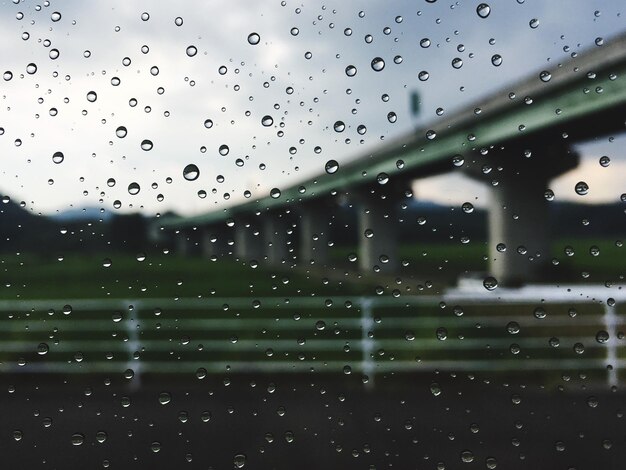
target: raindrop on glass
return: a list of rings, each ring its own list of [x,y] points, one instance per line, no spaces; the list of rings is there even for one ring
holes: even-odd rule
[[[184,179],[188,181],[192,181],[196,180],[199,176],[199,171],[198,167],[194,164],[188,164],[183,170],[183,175]]]
[[[385,66],[385,64],[384,60],[380,57],[375,57],[371,62],[371,67],[373,70],[378,72],[383,70]]]
[[[58,151],[54,153],[52,157],[52,161],[56,164],[59,164],[63,162],[64,160],[64,155],[62,152]]]
[[[254,32],[253,32],[249,34],[247,39],[249,44],[251,45],[255,45],[259,44],[260,40],[260,37],[258,33]]]
[[[328,160],[325,166],[325,169],[326,173],[331,174],[335,173],[338,170],[339,166],[338,162],[335,160]]]
[[[477,6],[476,11],[479,17],[484,19],[488,17],[491,11],[491,9],[489,5],[485,3],[482,3]]]
[[[145,151],[149,151],[152,150],[153,146],[153,142],[151,140],[145,139],[140,144],[141,149]]]

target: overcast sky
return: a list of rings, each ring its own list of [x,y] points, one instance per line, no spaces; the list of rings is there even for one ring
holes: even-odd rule
[[[109,211],[141,210],[147,215],[173,210],[185,214],[202,213],[243,199],[247,190],[252,198],[264,196],[273,187],[284,187],[321,172],[329,158],[342,164],[367,152],[385,139],[437,119],[436,108],[444,108],[444,114],[592,46],[598,37],[609,38],[625,30],[622,1],[592,1],[502,0],[489,2],[492,12],[484,19],[477,14],[478,1],[338,1],[314,2],[227,0],[173,2],[127,1],[87,2],[83,1],[35,2],[3,1],[0,11],[0,55],[5,79],[0,81],[0,191],[35,212],[50,213],[93,205]],[[606,139],[580,147],[585,158],[579,168],[551,185],[559,200],[577,199],[573,184],[585,179],[591,188],[584,202],[618,201],[625,188],[624,138]],[[479,205],[485,201],[485,189],[457,174],[418,181],[415,186],[418,197],[454,205],[470,199]],[[418,89],[422,100],[419,118],[410,115],[409,94]],[[183,178],[184,167],[196,164],[200,173],[194,182]],[[386,63],[381,71],[373,71],[371,63],[378,56]],[[602,154],[611,157],[611,165],[605,169],[597,161]],[[340,119],[347,127],[337,134],[332,125]],[[491,64],[494,53],[503,57],[501,66]],[[136,182],[140,192],[131,196],[128,187]],[[456,57],[464,62],[459,70],[450,65]],[[249,44],[250,33],[258,33],[258,44]],[[52,161],[56,151],[64,154],[62,163]],[[347,76],[346,67],[356,66],[356,76]],[[427,81],[418,80],[420,70],[430,73]],[[125,126],[127,135],[119,138],[115,130]],[[270,126],[261,124],[265,115],[273,118]],[[388,121],[390,111],[398,115],[395,124]],[[153,142],[150,150],[141,149],[144,141]],[[224,144],[230,150],[223,156],[218,150]],[[367,129],[363,135],[356,130],[361,125]],[[95,91],[96,101],[87,99]]]

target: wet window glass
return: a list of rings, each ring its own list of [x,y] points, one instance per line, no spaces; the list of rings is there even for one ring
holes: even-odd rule
[[[610,0],[551,2],[535,0],[479,1],[300,2],[282,1],[95,2],[11,0],[0,5],[0,174],[0,447],[5,465],[16,468],[156,468],[539,469],[621,468],[625,457],[624,370],[626,191],[625,181],[626,39],[623,3]]]

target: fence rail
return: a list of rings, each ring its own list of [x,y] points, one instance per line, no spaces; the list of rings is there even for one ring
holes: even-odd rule
[[[0,301],[0,371],[6,373],[51,373],[74,374],[91,373],[124,374],[138,381],[141,374],[175,373],[204,375],[216,373],[273,373],[306,372],[361,373],[373,379],[376,374],[393,372],[448,371],[485,371],[514,373],[520,371],[594,372],[605,378],[610,385],[618,384],[620,370],[626,366],[621,329],[624,324],[621,304],[626,298],[626,293],[619,288],[570,286],[546,288],[500,289],[495,292],[472,289],[457,289],[438,296],[321,297],[259,298],[100,299]]]

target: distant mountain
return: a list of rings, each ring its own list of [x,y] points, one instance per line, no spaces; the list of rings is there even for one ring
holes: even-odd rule
[[[52,219],[61,222],[70,222],[90,220],[102,220],[106,221],[110,219],[115,215],[107,211],[101,211],[101,209],[96,207],[88,207],[80,209],[70,209],[48,216]]]

